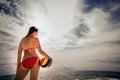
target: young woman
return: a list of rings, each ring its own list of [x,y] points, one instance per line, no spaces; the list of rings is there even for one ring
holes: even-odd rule
[[[52,61],[52,58],[45,53],[42,49],[40,45],[40,42],[38,38],[37,37],[38,33],[38,29],[36,27],[32,26],[33,27],[30,27],[28,34],[24,37],[23,38],[20,42],[19,45],[18,53],[17,62],[17,67],[15,80],[24,80],[25,77],[30,70],[30,80],[37,80],[40,67],[40,59],[36,51],[37,48],[39,52],[39,53],[43,55],[43,56],[47,58],[51,61]],[[24,55],[22,59],[22,51],[24,51]],[[49,67],[51,65],[50,63]]]

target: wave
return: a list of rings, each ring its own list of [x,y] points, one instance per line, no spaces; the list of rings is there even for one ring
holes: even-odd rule
[[[15,74],[11,74],[13,75],[8,75],[0,76],[0,80],[14,80],[15,76]]]
[[[43,76],[39,76],[40,80],[120,80],[120,72],[116,72],[102,71],[76,71],[74,72],[70,72],[66,74],[60,74],[62,75],[58,74],[54,74],[54,72],[51,76],[51,74],[47,75],[49,74]],[[15,74],[10,75],[0,76],[0,80],[14,80],[15,76]],[[27,80],[29,80],[28,76],[26,79]]]

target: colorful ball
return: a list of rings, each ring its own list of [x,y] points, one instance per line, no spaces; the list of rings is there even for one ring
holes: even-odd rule
[[[40,61],[41,67],[45,68],[50,67],[48,65],[50,64],[50,60],[47,58],[42,58]]]

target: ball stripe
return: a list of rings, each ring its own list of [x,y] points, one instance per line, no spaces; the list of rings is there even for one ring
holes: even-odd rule
[[[46,68],[47,68],[50,62],[50,60],[46,58],[44,58],[40,61],[41,63],[41,67]]]

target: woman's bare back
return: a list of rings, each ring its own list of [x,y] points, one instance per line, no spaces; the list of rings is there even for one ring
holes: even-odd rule
[[[24,54],[24,58],[26,58],[32,56],[36,56],[37,55],[36,50],[38,42],[37,44],[37,38],[30,36],[26,38],[25,36],[21,41],[21,44],[22,48],[24,51],[27,50],[27,53]]]

